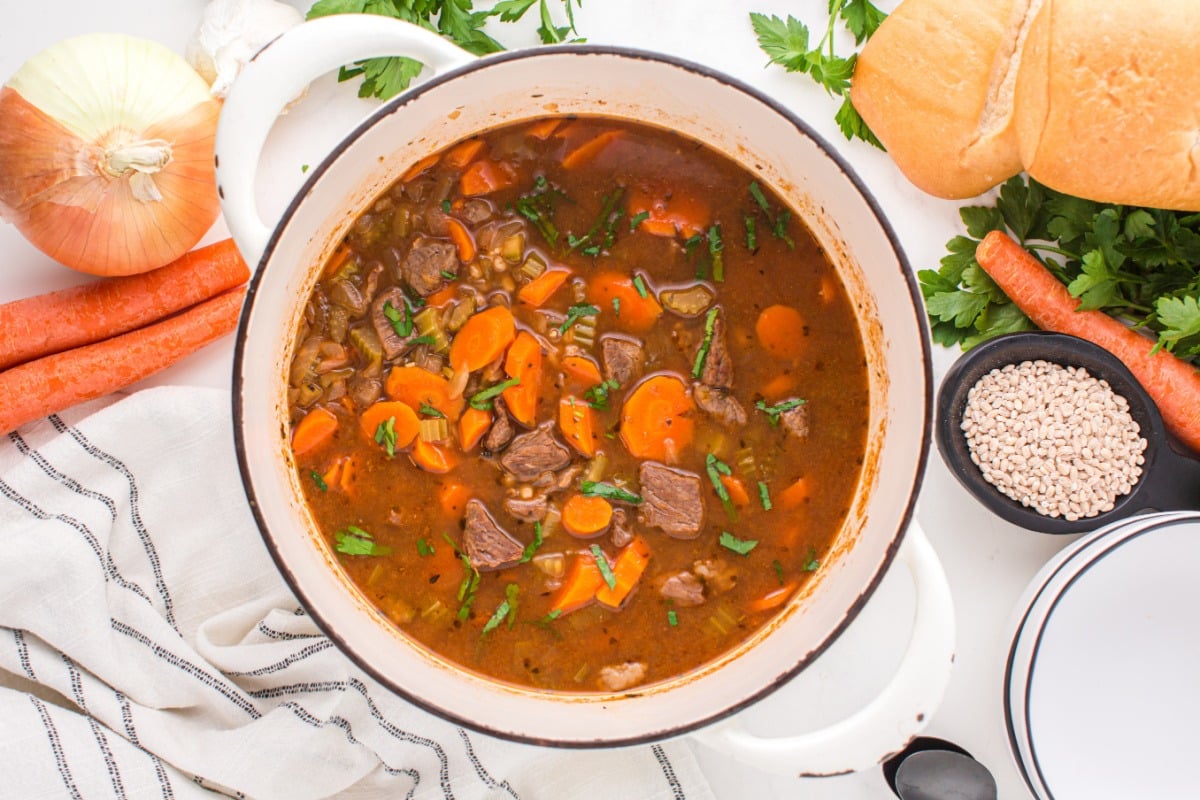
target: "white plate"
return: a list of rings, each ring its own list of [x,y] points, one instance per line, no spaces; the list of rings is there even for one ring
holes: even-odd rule
[[[1178,798],[1199,796],[1193,765],[1174,755],[1200,751],[1200,669],[1200,629],[1194,624],[1200,609],[1200,582],[1194,578],[1200,558],[1200,513],[1139,516],[1084,537],[1047,564],[1027,589],[1005,675],[1005,709],[1014,755],[1032,791],[1045,800],[1101,800],[1105,798]]]

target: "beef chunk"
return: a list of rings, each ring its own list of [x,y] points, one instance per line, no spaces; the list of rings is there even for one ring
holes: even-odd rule
[[[546,495],[538,495],[527,499],[516,497],[505,498],[504,507],[513,518],[523,522],[537,522],[545,519],[548,509],[548,501]]]
[[[707,586],[718,592],[726,592],[733,588],[738,581],[737,569],[727,564],[723,559],[714,558],[695,561],[693,565],[693,571]]]
[[[672,601],[678,606],[688,607],[701,605],[705,600],[703,583],[691,572],[686,570],[668,576],[661,582],[659,591],[662,597]]]
[[[537,477],[531,484],[534,489],[543,489],[549,494],[566,490],[572,487],[583,470],[583,465],[576,464],[558,472],[546,472]]]
[[[483,198],[472,198],[465,201],[462,208],[456,211],[457,216],[469,226],[476,226],[491,218],[494,212],[491,203]]]
[[[463,549],[473,567],[480,572],[497,570],[512,566],[518,563],[523,554],[524,546],[499,526],[482,502],[473,498],[466,503],[465,526],[463,538]]]
[[[607,666],[600,669],[598,679],[601,686],[605,689],[612,691],[620,691],[631,687],[643,681],[647,673],[647,665],[641,662],[625,662],[621,664]]]
[[[699,382],[712,388],[728,390],[733,387],[733,363],[725,339],[725,327],[722,316],[718,315],[714,321],[713,332],[710,342],[709,350],[705,359]]]
[[[534,430],[516,436],[500,460],[501,467],[519,481],[531,481],[547,472],[555,472],[567,466],[571,460],[571,452],[568,447],[557,440],[551,431],[550,423],[546,423]]]
[[[420,240],[415,242],[400,265],[401,274],[406,283],[418,294],[423,297],[432,294],[442,287],[447,280],[442,271],[457,275],[459,263],[455,246],[449,242]]]
[[[737,427],[745,424],[747,417],[745,409],[740,402],[725,390],[716,388],[697,382],[693,387],[693,398],[697,406],[723,424],[729,427]]]
[[[692,539],[699,535],[703,524],[704,508],[701,496],[701,478],[696,474],[672,468],[653,461],[647,461],[640,464],[639,479],[643,504],[639,507],[640,521],[645,525],[659,528],[671,536],[682,539]]]
[[[610,335],[601,337],[601,352],[605,378],[614,381],[621,386],[629,386],[641,376],[646,360],[644,346],[641,342],[628,338]]]
[[[611,526],[611,540],[614,546],[622,548],[629,544],[633,539],[633,532],[629,524],[626,511],[622,508],[613,508]]]
[[[493,402],[494,416],[493,422],[483,441],[484,449],[493,453],[498,452],[510,443],[515,431],[502,397],[496,397]]]
[[[787,430],[792,434],[801,439],[807,438],[810,429],[809,424],[809,415],[807,403],[802,403],[782,413],[780,419]]]
[[[396,286],[380,294],[371,305],[371,317],[374,329],[382,345],[385,358],[392,359],[406,351],[410,346],[411,340],[417,337],[417,333],[414,326],[407,337],[400,337],[384,312],[384,304],[388,305],[403,316],[405,308],[403,291]]]

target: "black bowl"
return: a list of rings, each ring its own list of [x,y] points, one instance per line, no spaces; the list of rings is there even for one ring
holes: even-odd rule
[[[1150,510],[1200,509],[1200,462],[1182,452],[1167,433],[1158,408],[1123,363],[1105,349],[1077,337],[1057,333],[1036,331],[1003,335],[976,346],[956,362],[947,373],[938,392],[935,438],[939,452],[958,481],[991,511],[1010,522],[1030,530],[1058,534],[1084,533],[1119,519]],[[1130,413],[1147,441],[1142,474],[1130,493],[1118,499],[1112,510],[1074,521],[1046,516],[1011,499],[985,480],[981,471],[972,461],[961,425],[969,391],[987,373],[1004,366],[1038,359],[1066,366],[1084,367],[1094,378],[1106,380],[1115,392],[1127,399]]]

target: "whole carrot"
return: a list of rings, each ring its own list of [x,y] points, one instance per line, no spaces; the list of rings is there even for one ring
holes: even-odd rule
[[[1035,258],[1019,244],[1002,232],[994,231],[987,235],[977,248],[976,260],[1010,298],[1038,327],[1083,338],[1107,350],[1124,363],[1155,402],[1169,430],[1193,451],[1200,452],[1200,374],[1195,367],[1166,351],[1151,353],[1156,343],[1098,310],[1077,310],[1080,301]]]
[[[98,342],[24,363],[0,373],[0,435],[47,415],[61,411],[75,404],[100,397],[130,385],[172,365],[184,357],[230,332],[236,327],[246,289],[240,287],[226,292],[155,324]]]
[[[107,279],[0,305],[0,369],[36,358],[105,339],[146,325],[246,282],[250,271],[230,238],[192,251],[169,264],[147,273]]]

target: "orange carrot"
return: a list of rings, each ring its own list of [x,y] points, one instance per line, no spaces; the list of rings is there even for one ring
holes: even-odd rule
[[[1155,402],[1169,430],[1190,449],[1200,453],[1200,374],[1195,367],[1164,350],[1151,354],[1155,342],[1100,311],[1077,310],[1080,300],[1070,295],[1066,287],[1020,245],[1005,234],[993,232],[987,235],[977,248],[976,258],[980,265],[1013,301],[1038,327],[1083,338],[1107,350],[1124,363]]]
[[[465,405],[465,400],[461,395],[451,399],[451,385],[446,379],[421,367],[410,365],[409,366],[393,367],[389,372],[385,382],[385,392],[391,399],[403,402],[413,409],[419,412],[422,405],[429,405],[443,414],[451,421],[457,421]]]
[[[778,304],[767,307],[760,313],[755,326],[756,335],[763,348],[774,357],[792,361],[802,355],[806,348],[806,325],[804,319],[795,308]]]
[[[561,364],[564,373],[570,381],[579,387],[586,389],[600,384],[603,379],[599,367],[594,360],[585,356],[571,355],[563,358]]]
[[[401,182],[405,183],[420,175],[437,164],[440,159],[440,154],[435,153],[425,157],[414,163],[402,176]]]
[[[811,487],[807,476],[802,476],[777,494],[774,498],[774,505],[784,509],[793,509],[798,508],[807,502],[811,495]]]
[[[793,373],[787,372],[781,372],[769,380],[762,388],[762,393],[765,399],[771,401],[776,400],[794,392],[798,385],[798,379]]]
[[[458,297],[458,287],[453,283],[451,283],[425,298],[426,305],[429,306],[441,308],[453,301]]]
[[[537,308],[545,304],[564,283],[567,277],[571,274],[570,270],[553,268],[545,270],[541,275],[522,287],[518,292],[518,300],[522,303]]]
[[[615,272],[603,272],[596,275],[589,281],[586,294],[588,300],[602,309],[611,309],[613,297],[618,300],[620,310],[618,320],[625,329],[635,331],[645,331],[652,328],[664,310],[643,278],[639,281],[626,274]],[[645,291],[645,298],[638,289],[639,282]]]
[[[336,488],[347,494],[352,494],[357,476],[357,467],[352,456],[342,456],[335,459],[322,476],[327,488]]]
[[[487,194],[509,187],[515,180],[515,174],[504,162],[496,162],[485,159],[472,163],[462,174],[460,178],[460,192],[466,196],[474,196]]]
[[[721,475],[720,478],[729,496],[731,502],[738,507],[743,507],[748,505],[750,501],[749,495],[742,481],[735,476],[729,475]]]
[[[597,438],[594,410],[586,402],[571,395],[565,395],[559,401],[559,426],[567,442],[582,454],[589,457],[595,455]]]
[[[420,425],[417,415],[409,405],[400,401],[392,400],[390,401],[378,401],[362,411],[359,417],[360,429],[367,438],[374,440],[383,436],[379,432],[381,426],[386,426],[390,419],[395,435],[393,450],[401,450],[409,446],[418,434]]]
[[[0,435],[41,417],[58,412],[78,403],[98,398],[128,386],[170,366],[204,346],[233,331],[237,323],[246,289],[238,288],[226,292],[157,323],[98,342],[26,362],[0,373],[0,397],[6,398],[0,406]]]
[[[0,369],[43,356],[99,341],[146,325],[246,282],[250,271],[231,238],[188,252],[172,263],[146,273],[105,279],[0,305]]]
[[[785,603],[791,596],[797,587],[793,581],[782,586],[768,591],[760,597],[749,602],[746,607],[747,611],[751,613],[760,613],[774,609]]]
[[[596,601],[615,610],[623,604],[639,581],[649,562],[651,550],[644,538],[638,535],[617,555],[612,566],[612,571],[616,584],[610,588],[607,584],[601,587],[595,594]]]
[[[584,607],[592,601],[596,593],[605,583],[603,575],[592,554],[588,553],[579,553],[573,557],[560,587],[556,592],[551,602],[550,611],[564,614]]]
[[[711,211],[707,203],[695,196],[675,193],[668,198],[665,192],[660,196],[655,196],[641,188],[631,190],[627,204],[627,211],[631,219],[644,212],[647,214],[638,225],[643,232],[666,237],[680,236],[687,238],[706,232],[711,222]]]
[[[444,163],[455,168],[462,168],[472,162],[482,149],[484,145],[484,140],[477,138],[472,138],[459,143],[451,147],[445,154]]]
[[[469,371],[478,370],[499,358],[515,337],[515,321],[511,311],[503,305],[496,305],[472,315],[453,338],[449,353],[449,362],[455,370],[465,367]]]
[[[586,141],[574,149],[563,158],[562,165],[564,169],[571,170],[585,165],[597,156],[614,141],[622,137],[624,132],[618,129],[610,129],[602,132]]]
[[[493,421],[493,417],[490,411],[473,408],[467,408],[459,419],[459,437],[461,449],[466,452],[474,448],[487,432]]]
[[[528,427],[533,427],[536,422],[538,400],[540,393],[543,355],[540,343],[533,335],[522,330],[516,337],[508,351],[505,361],[505,372],[512,378],[518,379],[519,383],[504,390],[502,396],[510,414],[520,423]]]
[[[602,497],[572,494],[561,508],[561,523],[568,533],[581,538],[591,538],[604,532],[609,527],[614,512],[609,501]]]
[[[351,259],[353,252],[348,244],[343,243],[337,247],[324,266],[322,272],[321,278],[326,279],[336,275],[347,263]]]
[[[535,139],[544,140],[550,137],[563,121],[563,117],[552,117],[543,119],[533,122],[526,130],[526,135]]]
[[[297,424],[293,432],[291,442],[293,454],[298,457],[317,449],[332,440],[334,434],[337,430],[339,425],[337,417],[328,409],[321,407],[316,407],[309,411]]]
[[[474,259],[477,252],[476,244],[473,236],[463,223],[453,217],[447,217],[446,221],[451,240],[455,245],[460,260],[466,264]]]
[[[470,489],[463,484],[453,481],[448,481],[440,486],[438,490],[438,498],[440,506],[447,516],[461,518],[465,512],[465,505],[471,497]]]
[[[410,454],[415,464],[425,471],[437,474],[443,474],[453,469],[458,464],[458,458],[448,447],[424,441],[418,438],[414,440]]]
[[[620,437],[631,454],[637,457],[674,463],[681,451],[692,441],[695,407],[684,384],[677,378],[665,375],[656,375],[640,383],[626,399],[621,410]]]

